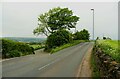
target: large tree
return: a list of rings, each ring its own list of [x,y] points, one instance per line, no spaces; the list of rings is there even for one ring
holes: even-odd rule
[[[71,28],[75,28],[75,26],[77,22],[79,19],[80,18],[74,15],[73,14],[72,10],[70,10],[67,8],[62,8],[58,7],[56,8],[50,9],[49,11],[45,13],[40,15],[38,18],[38,27],[34,29],[33,33],[38,35],[42,33],[46,35],[46,36],[50,36],[48,35],[58,30],[65,29],[71,30],[69,29]]]

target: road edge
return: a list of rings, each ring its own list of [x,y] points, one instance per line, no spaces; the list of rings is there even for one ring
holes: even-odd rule
[[[91,57],[93,46],[91,47],[89,47],[88,50],[84,56],[81,63],[79,67],[78,73],[77,73],[76,77],[92,77],[92,73],[91,64],[90,63]],[[89,69],[89,71],[87,71],[87,74],[85,69]],[[86,66],[87,65],[89,66]]]

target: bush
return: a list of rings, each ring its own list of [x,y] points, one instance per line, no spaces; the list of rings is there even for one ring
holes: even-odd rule
[[[90,35],[88,31],[84,29],[79,32],[77,31],[74,35],[74,40],[89,40]]]
[[[107,37],[103,37],[103,40],[107,39],[105,38]]]
[[[8,58],[13,57],[20,57],[21,56],[21,52],[20,52],[17,50],[13,50],[9,52],[6,54],[7,59]]]
[[[70,33],[66,30],[61,30],[57,31],[53,33],[49,36],[48,37],[46,43],[45,50],[49,50],[58,46],[60,46],[64,44],[68,43],[72,41],[72,37]]]
[[[34,49],[28,45],[24,43],[12,41],[13,40],[3,39],[2,40],[2,57],[4,58],[17,57],[18,57],[22,55],[26,55],[34,53]]]

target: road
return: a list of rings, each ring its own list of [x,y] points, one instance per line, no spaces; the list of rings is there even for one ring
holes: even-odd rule
[[[87,43],[81,43],[77,45],[64,49],[56,53],[52,54],[45,53],[38,50],[35,55],[31,55],[15,58],[8,60],[2,62],[2,76],[5,77],[76,77],[76,76],[78,73],[79,67],[81,63],[82,59],[83,58],[85,54],[92,45],[93,47],[93,43],[85,42]]]

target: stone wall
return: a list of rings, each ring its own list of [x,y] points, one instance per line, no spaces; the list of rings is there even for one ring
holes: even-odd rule
[[[107,55],[104,53],[103,52],[99,46],[95,45],[93,49],[93,53],[95,56],[94,55],[95,59],[95,60],[97,64],[97,68],[99,69],[101,77],[107,77],[109,79],[120,79],[120,63],[117,62],[108,55]]]

